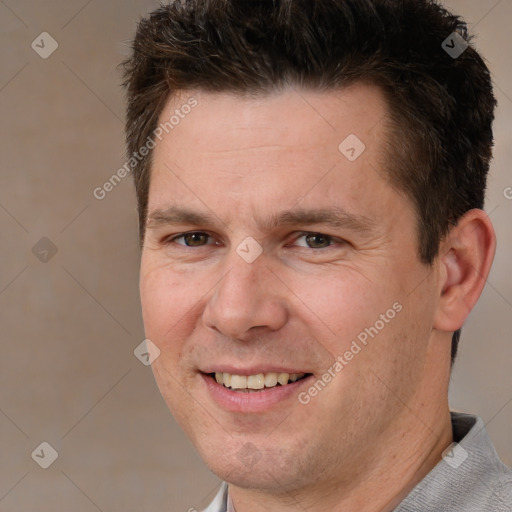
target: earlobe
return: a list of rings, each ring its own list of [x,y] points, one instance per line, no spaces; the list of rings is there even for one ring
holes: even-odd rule
[[[434,326],[437,330],[448,331],[455,331],[461,327],[480,296],[483,289],[493,261],[496,247],[496,238],[492,224],[487,214],[483,210],[475,209],[467,212],[451,230],[441,244],[438,258],[440,267],[440,292]]]

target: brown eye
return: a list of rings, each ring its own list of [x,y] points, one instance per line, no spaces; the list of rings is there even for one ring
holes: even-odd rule
[[[311,234],[306,236],[306,241],[309,247],[317,249],[322,248],[328,247],[331,243],[331,239],[328,235],[318,234],[314,233],[316,234]]]
[[[331,245],[332,239],[330,236],[319,233],[308,233],[310,234],[305,234],[300,237],[297,241],[299,242],[298,245],[314,249],[320,249],[325,248]],[[298,241],[303,239],[302,244]]]
[[[210,237],[207,233],[199,232],[190,232],[192,233],[187,233],[175,238],[173,241],[181,245],[192,247],[197,247],[205,245],[208,243]]]

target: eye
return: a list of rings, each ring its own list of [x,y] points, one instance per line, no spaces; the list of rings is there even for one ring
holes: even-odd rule
[[[328,247],[332,245],[334,240],[331,236],[319,233],[303,233],[296,239],[295,244],[304,247],[315,249],[322,249]]]
[[[202,246],[207,245],[209,241],[212,237],[206,233],[202,232],[189,232],[176,236],[168,241],[173,242],[182,245],[190,247],[198,247]]]

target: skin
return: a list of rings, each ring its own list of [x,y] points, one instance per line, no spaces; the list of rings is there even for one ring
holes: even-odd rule
[[[468,212],[442,242],[437,260],[430,266],[419,262],[415,212],[408,200],[385,180],[386,103],[378,88],[359,84],[338,91],[324,92],[290,89],[254,98],[192,90],[170,99],[160,118],[164,121],[193,94],[199,105],[158,143],[154,151],[149,200],[149,220],[142,254],[140,284],[145,333],[162,352],[153,364],[155,379],[171,411],[210,468],[229,484],[236,512],[283,511],[391,511],[439,460],[452,439],[447,396],[452,332],[460,327],[481,293],[495,250],[494,232],[486,214],[478,209]],[[202,374],[222,365],[242,371],[279,363],[314,375],[296,384],[295,392],[278,404],[256,412],[227,410],[211,397]],[[351,347],[352,341],[398,302],[402,309],[305,405],[297,399]],[[272,217],[296,208],[306,211],[342,209],[365,223],[365,229],[345,222],[336,226],[309,222],[271,224]],[[355,134],[367,147],[352,163],[337,148],[349,134]],[[264,252],[250,264],[238,255],[237,246],[248,237],[255,238]],[[187,209],[212,219],[178,219],[163,215],[170,207]],[[193,238],[175,238],[189,232],[207,233]],[[305,233],[320,233],[331,238],[301,236]]]

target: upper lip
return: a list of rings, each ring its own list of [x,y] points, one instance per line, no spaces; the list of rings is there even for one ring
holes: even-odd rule
[[[234,375],[247,376],[256,375],[262,373],[264,374],[269,373],[286,373],[290,374],[311,373],[301,368],[294,367],[276,366],[265,364],[248,367],[237,367],[230,365],[219,364],[217,365],[213,365],[200,369],[201,372],[206,374],[217,373],[228,373]]]

